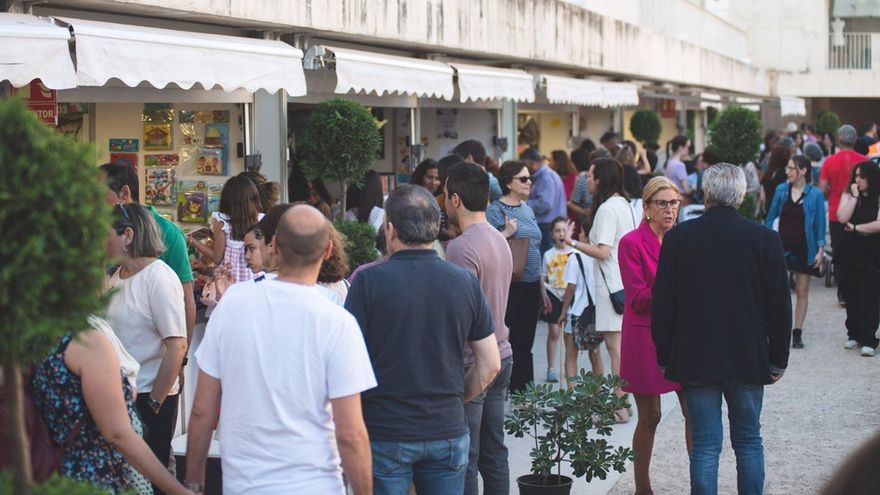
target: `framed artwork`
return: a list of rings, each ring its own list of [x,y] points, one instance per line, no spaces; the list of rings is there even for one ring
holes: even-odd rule
[[[179,164],[180,158],[178,154],[155,154],[153,155],[145,155],[145,167],[175,167]]]
[[[139,152],[139,139],[109,139],[109,152]]]
[[[203,223],[207,222],[207,194],[203,191],[188,191],[186,192],[179,192],[177,196],[178,210],[178,218],[180,222],[189,223]]]
[[[225,167],[223,165],[223,150],[214,148],[199,148],[197,158],[197,170],[199,174],[206,175],[223,175]]]
[[[110,153],[110,162],[115,163],[121,163],[127,166],[137,175],[138,169],[138,153],[125,153],[119,152],[117,153]]]
[[[172,150],[172,135],[171,124],[143,124],[144,142],[144,150]]]
[[[146,168],[145,195],[145,203],[149,205],[160,206],[173,206],[175,199],[173,189],[175,173],[173,168]]]

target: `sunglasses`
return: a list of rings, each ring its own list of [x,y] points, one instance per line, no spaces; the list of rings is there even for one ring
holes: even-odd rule
[[[127,210],[126,205],[122,203],[118,203],[114,208],[114,213],[118,212],[121,213],[122,219],[113,222],[113,226],[117,233],[118,234],[122,234],[127,227],[132,228],[134,227],[132,220]]]
[[[682,200],[676,199],[671,200],[654,200],[650,202],[660,209],[665,209],[670,206],[676,208],[680,206]]]
[[[517,177],[512,178],[518,180],[519,180],[520,183],[524,184],[532,181],[532,176],[521,176]]]

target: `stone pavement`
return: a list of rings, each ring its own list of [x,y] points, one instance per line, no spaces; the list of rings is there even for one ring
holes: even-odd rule
[[[793,350],[786,375],[778,384],[766,387],[762,419],[766,472],[766,491],[767,495],[814,494],[827,481],[847,455],[862,442],[880,430],[880,357],[865,358],[842,347],[846,339],[844,328],[845,311],[837,306],[835,289],[826,289],[820,279],[813,279],[810,296],[810,305],[805,326],[805,349]],[[658,429],[651,473],[655,494],[684,494],[689,492],[688,462],[683,437],[683,420],[674,394],[667,394],[663,399],[663,421]],[[634,492],[631,464],[623,475],[611,474],[605,481],[595,480],[588,484],[582,479],[574,480],[572,495],[596,495],[600,494],[627,495]],[[510,449],[511,493],[518,493],[515,478],[528,473],[530,466],[529,452],[534,444],[525,439],[507,438]],[[727,437],[728,427],[725,417],[725,437],[719,473],[719,493],[736,494],[735,459]],[[540,323],[534,347],[536,378],[543,381],[546,367],[546,325]],[[609,442],[614,445],[630,446],[636,417],[629,424],[616,426]],[[580,366],[589,366],[586,356],[581,355]],[[606,370],[610,367],[606,355]]]

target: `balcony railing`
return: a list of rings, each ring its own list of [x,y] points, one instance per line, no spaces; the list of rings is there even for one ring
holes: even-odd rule
[[[833,34],[829,35],[828,69],[835,70],[871,70],[873,65],[873,52],[879,50],[877,33],[843,33],[842,36]]]

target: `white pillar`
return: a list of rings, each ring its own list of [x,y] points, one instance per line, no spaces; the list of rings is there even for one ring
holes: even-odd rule
[[[499,141],[496,140],[496,152],[499,163],[508,160],[516,159],[517,133],[517,102],[505,99],[502,104],[502,108],[499,111],[497,139],[506,139],[507,145],[507,150],[502,150],[498,145]]]
[[[268,180],[280,183],[282,193],[281,197],[282,202],[287,202],[288,195],[287,186],[288,167],[287,130],[287,96],[285,91],[281,90],[274,94],[270,94],[264,90],[260,90],[254,95],[253,116],[252,149],[250,153],[262,155],[262,167],[260,171]]]

